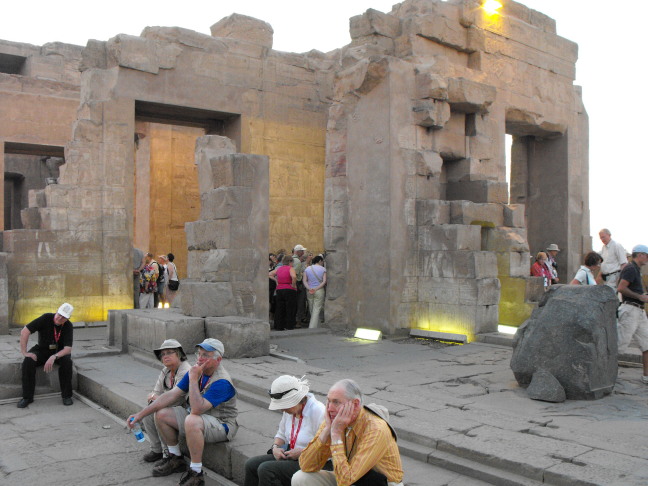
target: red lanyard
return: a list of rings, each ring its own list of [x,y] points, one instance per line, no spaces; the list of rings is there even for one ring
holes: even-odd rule
[[[57,327],[59,327],[55,325],[54,328],[54,338],[56,343],[58,344],[59,339],[62,331],[62,327],[58,329],[58,333],[57,331]]]
[[[199,388],[200,392],[202,392],[210,377],[211,376],[201,376],[200,380],[199,381]]]
[[[294,429],[295,427],[295,417],[293,416],[292,420],[292,424],[289,444],[291,451],[295,447],[297,440],[298,435],[302,424],[303,416],[304,415],[300,416],[297,429],[296,433]]]

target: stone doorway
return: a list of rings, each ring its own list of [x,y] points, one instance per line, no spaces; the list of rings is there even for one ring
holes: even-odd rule
[[[200,209],[197,169],[194,156],[196,139],[207,134],[229,134],[240,147],[240,136],[237,137],[238,115],[227,114],[189,108],[136,101],[134,176],[133,245],[144,251],[149,251],[155,255],[173,253],[180,277],[187,277],[188,254],[184,224],[199,219]]]

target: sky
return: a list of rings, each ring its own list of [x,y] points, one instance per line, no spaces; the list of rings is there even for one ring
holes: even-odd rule
[[[579,44],[576,84],[583,87],[583,96],[590,123],[590,221],[594,250],[600,250],[599,229],[609,227],[613,237],[629,251],[636,243],[648,244],[640,195],[648,188],[644,174],[638,170],[646,155],[638,149],[643,136],[643,113],[648,101],[645,94],[647,72],[643,21],[648,18],[648,0],[619,0],[615,3],[602,0],[527,0],[522,3],[555,19],[558,34]],[[91,2],[74,0],[47,1],[34,0],[27,3],[13,1],[4,3],[0,20],[0,39],[38,45],[55,41],[85,45],[88,39],[106,40],[120,33],[139,35],[145,26],[179,26],[207,34],[211,25],[234,12],[256,17],[270,23],[274,30],[274,49],[300,53],[316,49],[326,52],[349,43],[348,19],[371,8],[389,13],[395,0],[330,0],[326,2],[283,0],[272,2],[265,0],[239,0],[235,2],[216,0],[153,1],[148,0]]]

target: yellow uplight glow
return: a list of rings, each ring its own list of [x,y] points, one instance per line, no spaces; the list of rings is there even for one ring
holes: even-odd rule
[[[518,328],[517,327],[502,325],[498,325],[498,332],[506,334],[514,334],[516,333]]]
[[[356,332],[354,336],[356,338],[377,341],[381,339],[382,335],[381,331],[377,330],[362,328],[357,328]]]
[[[496,0],[485,0],[482,6],[485,11],[490,15],[494,15],[498,13],[498,10],[502,8],[503,4]]]
[[[168,309],[170,307],[169,304],[170,303],[164,303],[164,309]]]
[[[158,309],[162,309],[163,308],[163,304],[160,302],[157,307]]]

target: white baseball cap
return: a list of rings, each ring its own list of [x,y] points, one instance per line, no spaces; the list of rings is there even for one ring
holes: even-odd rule
[[[57,312],[60,315],[68,319],[71,317],[73,310],[74,309],[72,305],[68,303],[63,303],[59,308]]]

